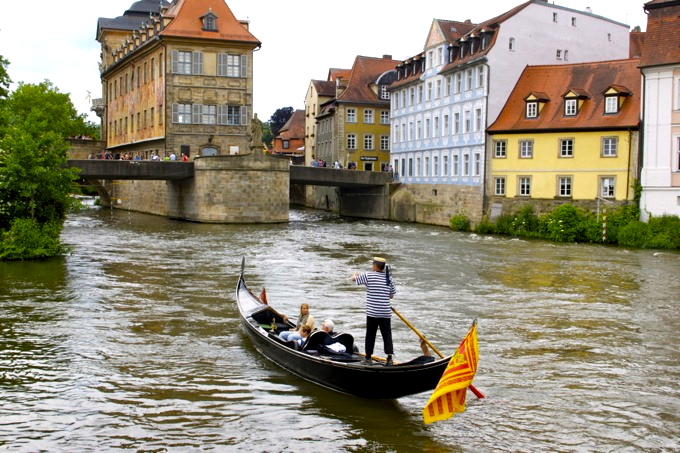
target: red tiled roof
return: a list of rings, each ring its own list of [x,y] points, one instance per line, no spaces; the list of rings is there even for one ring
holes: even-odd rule
[[[352,102],[378,102],[389,103],[389,101],[380,99],[378,95],[371,90],[371,85],[375,83],[380,75],[390,70],[394,70],[399,61],[388,58],[378,58],[361,56],[357,56],[346,84],[346,88],[337,98],[338,101]]]
[[[312,84],[313,84],[317,92],[318,96],[323,97],[335,97],[336,91],[336,82],[332,81],[328,81],[312,80]]]
[[[630,59],[567,65],[546,65],[526,67],[497,119],[487,130],[492,133],[545,130],[606,129],[637,128],[639,124],[640,98],[640,73],[638,59]],[[563,94],[579,86],[579,90],[590,97],[584,100],[577,115],[573,117],[565,117]],[[613,87],[621,93],[629,92],[618,114],[604,114],[604,98],[603,93]],[[538,117],[529,119],[525,118],[526,96],[533,92],[544,92],[550,100],[546,102]]]
[[[641,67],[653,66],[680,62],[680,0],[654,0],[645,4],[645,8],[648,12],[648,20],[645,40],[640,63]]]
[[[278,137],[285,139],[304,138],[305,132],[305,111],[300,109],[294,111],[294,112],[288,120],[280,130]]]
[[[334,81],[338,78],[347,79],[349,76],[351,71],[352,70],[348,69],[331,68],[329,71],[327,80],[330,81]]]
[[[225,40],[239,42],[246,42],[257,46],[261,45],[260,41],[256,38],[237,20],[224,0],[180,0],[172,4],[164,14],[164,17],[173,17],[173,19],[160,34],[166,36],[188,37]],[[201,17],[210,12],[217,16],[216,22],[218,31],[207,31],[203,29]]]

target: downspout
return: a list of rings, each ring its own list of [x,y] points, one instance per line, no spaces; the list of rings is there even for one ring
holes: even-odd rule
[[[488,135],[485,128],[488,128],[488,115],[489,101],[490,83],[491,79],[490,74],[490,66],[486,63],[482,63],[486,68],[486,72],[487,78],[485,87],[486,91],[485,96],[485,104],[486,102],[484,125],[485,123],[484,138],[484,166],[483,171],[484,177],[482,183],[482,217],[484,217],[488,211],[489,207],[488,199],[487,195],[490,175],[487,173],[490,166],[490,155]]]
[[[641,102],[642,106],[639,127],[640,135],[639,133],[638,156],[638,167],[637,172],[638,184],[640,184],[641,190],[640,199],[636,200],[641,215],[642,208],[641,204],[643,187],[642,188],[641,174],[644,162],[644,153],[645,125],[646,95],[646,78],[645,73],[641,70],[642,77]]]

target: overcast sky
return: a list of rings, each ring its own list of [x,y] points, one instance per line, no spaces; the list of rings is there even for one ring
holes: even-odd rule
[[[372,0],[336,2],[320,0],[226,0],[237,19],[250,20],[250,30],[262,43],[262,48],[254,54],[254,109],[260,119],[266,122],[278,108],[291,106],[296,109],[304,109],[304,98],[311,79],[325,80],[329,68],[350,68],[357,55],[377,57],[387,54],[398,60],[405,59],[423,50],[433,18],[462,21],[469,19],[476,23],[492,18],[520,4],[521,0],[484,0],[469,2],[456,2],[449,0],[430,0],[419,2],[401,0],[383,1]],[[101,98],[101,87],[98,68],[100,48],[95,38],[98,17],[112,18],[122,15],[135,0],[33,0],[29,2],[3,0],[0,16],[0,54],[10,61],[8,70],[14,89],[17,82],[36,83],[49,79],[61,92],[68,93],[79,112],[88,114],[90,120],[98,122],[98,118],[91,112],[88,97]],[[593,13],[629,25],[646,29],[646,16],[643,10],[644,1],[626,0],[557,0],[558,5],[580,10],[590,7]]]

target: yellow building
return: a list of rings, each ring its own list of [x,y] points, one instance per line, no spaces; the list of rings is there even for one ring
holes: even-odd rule
[[[386,55],[381,58],[357,56],[346,80],[339,76],[335,78],[336,86],[335,97],[320,106],[316,118],[315,158],[325,161],[330,167],[337,161],[343,168],[371,171],[387,171],[389,164],[390,140],[390,123],[389,119],[390,107],[387,87],[396,77],[395,67],[399,62]]]
[[[513,213],[522,205],[530,203],[540,212],[550,211],[558,204],[569,203],[593,210],[603,202],[616,205],[634,200],[634,188],[639,172],[638,132],[639,128],[640,84],[639,60],[633,59],[582,64],[545,66],[529,66],[525,69],[498,118],[487,130],[490,137],[487,153],[490,168],[487,184],[487,214]]]
[[[96,104],[103,106],[97,112],[102,119],[102,139],[106,140],[108,151],[118,154],[139,154],[145,159],[156,153],[162,157],[173,154],[181,156],[232,154],[250,150],[252,133],[251,128],[253,86],[252,55],[261,44],[248,30],[248,23],[237,20],[224,0],[176,0],[171,3],[155,0],[142,0],[133,3],[123,15],[113,19],[99,18],[96,36],[102,48],[100,65],[103,99]]]

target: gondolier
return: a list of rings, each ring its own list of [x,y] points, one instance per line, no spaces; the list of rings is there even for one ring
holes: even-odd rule
[[[366,317],[365,358],[363,363],[368,365],[372,364],[372,356],[377,332],[379,328],[384,344],[384,351],[387,356],[385,366],[391,366],[393,362],[393,346],[391,330],[391,300],[396,292],[395,286],[385,259],[380,257],[375,257],[371,260],[372,270],[368,272],[355,272],[350,278],[358,285],[363,285],[367,286],[366,305]]]

